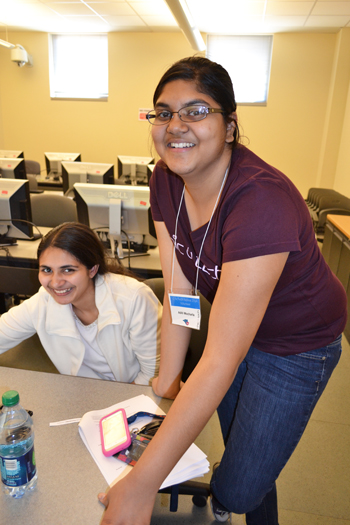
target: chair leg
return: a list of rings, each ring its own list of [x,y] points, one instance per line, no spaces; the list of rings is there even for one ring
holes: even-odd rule
[[[178,508],[178,499],[179,489],[179,485],[175,485],[170,488],[172,489],[170,493],[170,512],[176,512]]]
[[[201,507],[205,507],[207,498],[210,496],[210,485],[206,483],[193,481],[192,480],[179,484],[164,488],[159,491],[161,493],[165,493],[170,495],[170,512],[176,512],[178,508],[178,498],[179,494],[186,495],[191,495],[193,496],[192,500],[195,505]]]

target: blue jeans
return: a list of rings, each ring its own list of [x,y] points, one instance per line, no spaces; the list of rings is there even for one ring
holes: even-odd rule
[[[212,477],[211,488],[213,495],[223,508],[237,514],[246,514],[246,525],[278,525],[277,495],[275,481],[296,447],[304,431],[312,412],[340,358],[341,352],[341,335],[333,343],[316,350],[290,356],[282,357],[261,352],[251,347],[240,367],[232,384],[218,408],[218,413],[225,445],[225,450],[221,462]]]

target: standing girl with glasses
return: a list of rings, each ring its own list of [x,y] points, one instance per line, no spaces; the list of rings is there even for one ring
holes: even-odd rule
[[[231,512],[245,514],[247,525],[278,525],[277,495],[275,482],[299,441],[312,412],[340,357],[342,332],[346,321],[346,294],[340,283],[327,266],[317,245],[309,213],[301,195],[289,179],[239,143],[235,98],[230,77],[221,66],[205,58],[194,57],[178,61],[164,74],[154,94],[154,110],[149,115],[155,147],[161,158],[154,170],[150,183],[152,212],[156,227],[166,291],[162,325],[160,374],[153,382],[154,393],[175,400],[161,428],[131,473],[100,498],[107,508],[102,524],[149,525],[157,489],[217,408],[226,449],[220,463],[214,470],[211,482],[213,515],[217,521],[226,522]],[[173,303],[174,295],[179,302],[198,290],[212,303],[207,341],[202,357],[182,389],[180,380],[191,332]]]

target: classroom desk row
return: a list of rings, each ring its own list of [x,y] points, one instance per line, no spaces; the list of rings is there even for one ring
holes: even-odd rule
[[[2,248],[0,251],[0,314],[6,311],[5,300],[4,294],[17,294],[30,296],[37,292],[40,286],[38,279],[38,265],[36,255],[40,239],[30,241],[18,240],[18,244],[13,246]],[[158,247],[149,250],[148,254],[130,258],[130,269],[144,279],[162,276]],[[125,267],[129,267],[129,261],[127,257],[121,261]],[[50,228],[39,227],[43,235],[48,232]]]

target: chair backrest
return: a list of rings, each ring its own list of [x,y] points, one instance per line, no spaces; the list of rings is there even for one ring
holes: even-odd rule
[[[31,194],[32,222],[38,226],[55,227],[65,222],[77,222],[77,213],[75,201],[67,197],[50,192],[52,193]]]
[[[34,191],[38,190],[38,183],[35,175],[27,173],[27,178],[29,181],[29,187],[30,191]]]
[[[25,160],[25,169],[27,174],[40,175],[41,171],[41,167],[39,162],[32,160]]]
[[[206,343],[208,328],[208,324],[211,306],[208,300],[204,298],[200,293],[201,317],[201,323],[200,330],[192,329],[191,337],[184,365],[182,376],[182,380],[185,382],[197,364],[202,355]],[[164,282],[163,278],[154,278],[152,279],[148,279],[144,281],[153,291],[161,303],[163,303],[164,293]]]

